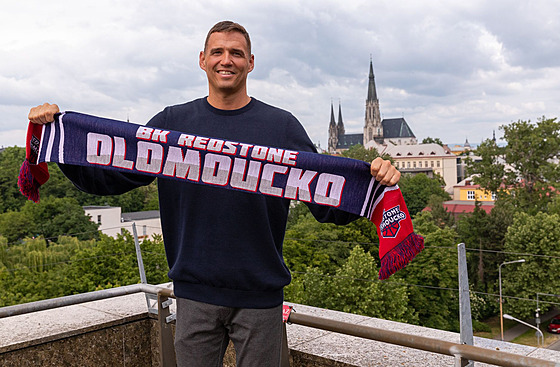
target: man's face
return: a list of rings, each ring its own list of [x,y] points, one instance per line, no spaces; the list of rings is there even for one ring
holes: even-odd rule
[[[233,31],[231,32],[215,32],[210,35],[205,51],[201,51],[199,58],[200,67],[206,72],[208,78],[210,93],[219,93],[223,95],[232,95],[239,93],[246,95],[246,82],[248,73],[252,71],[254,66],[254,59],[253,55],[249,55],[248,46],[244,36],[238,32]]]

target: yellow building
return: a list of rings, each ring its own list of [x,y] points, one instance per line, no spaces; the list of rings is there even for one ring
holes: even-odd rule
[[[496,197],[494,193],[481,189],[480,186],[472,183],[472,178],[468,178],[453,187],[453,200],[470,201],[491,202],[495,201]]]

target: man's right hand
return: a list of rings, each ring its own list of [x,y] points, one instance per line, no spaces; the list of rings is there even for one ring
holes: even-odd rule
[[[60,112],[59,107],[55,104],[51,104],[45,103],[42,105],[40,105],[31,109],[28,116],[30,122],[37,124],[44,124],[49,123],[54,121],[54,115]]]

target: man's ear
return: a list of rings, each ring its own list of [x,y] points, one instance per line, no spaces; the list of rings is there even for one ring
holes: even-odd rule
[[[204,51],[200,51],[199,58],[199,65],[202,70],[206,71],[205,58],[205,56]]]
[[[251,54],[249,62],[249,68],[248,72],[251,72],[254,68],[254,56],[255,55]]]

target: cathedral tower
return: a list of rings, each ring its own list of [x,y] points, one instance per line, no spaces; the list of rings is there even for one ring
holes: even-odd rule
[[[334,115],[334,111],[332,101],[331,102],[331,116],[329,126],[329,130],[328,145],[327,150],[330,154],[335,153],[338,142],[338,127],[336,123]]]
[[[363,133],[363,145],[365,146],[368,142],[378,138],[383,138],[383,129],[381,121],[379,106],[379,101],[377,97],[372,61],[370,58],[369,82],[368,87],[368,94],[366,102],[365,123]]]

